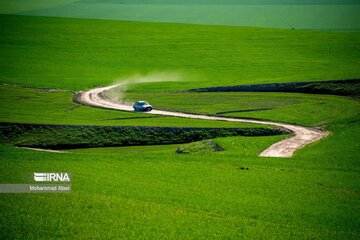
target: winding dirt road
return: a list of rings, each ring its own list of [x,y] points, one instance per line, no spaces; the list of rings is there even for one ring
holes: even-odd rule
[[[321,131],[317,129],[295,125],[284,123],[268,121],[254,120],[236,118],[220,117],[203,115],[191,114],[176,112],[157,110],[153,110],[145,113],[150,114],[159,115],[198,119],[220,121],[238,122],[271,125],[287,129],[293,132],[293,136],[275,143],[260,153],[260,157],[291,157],[295,151],[328,135],[328,132]],[[125,111],[134,111],[132,106],[120,103],[114,102],[104,97],[104,93],[115,87],[121,86],[121,84],[93,89],[78,93],[74,99],[79,103],[90,106]]]

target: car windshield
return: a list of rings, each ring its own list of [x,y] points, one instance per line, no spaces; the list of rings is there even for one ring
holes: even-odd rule
[[[148,103],[146,102],[140,102],[137,104],[142,105],[148,105]]]

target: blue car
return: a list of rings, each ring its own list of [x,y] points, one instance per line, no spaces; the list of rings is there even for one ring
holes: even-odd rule
[[[135,111],[151,111],[153,109],[151,105],[147,102],[145,101],[138,101],[134,103],[133,106],[133,107]]]

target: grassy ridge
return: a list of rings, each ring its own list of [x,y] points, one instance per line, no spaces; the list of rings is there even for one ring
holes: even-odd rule
[[[20,124],[0,123],[0,133],[2,137],[0,143],[13,145],[21,147],[28,147],[52,149],[69,149],[98,147],[121,146],[146,145],[152,145],[171,144],[191,142],[219,137],[234,136],[265,136],[280,135],[290,132],[284,129],[262,128],[175,128],[153,127],[120,127],[61,125]]]
[[[179,75],[185,81],[165,84],[155,83],[141,86],[142,90],[157,89],[182,89],[255,83],[340,79],[350,79],[359,77],[360,41],[360,33],[336,33],[249,28],[181,25],[177,24],[136,23],[126,22],[33,17],[7,16],[2,15],[0,23],[1,28],[0,39],[1,48],[0,67],[1,72],[0,81],[38,87],[54,87],[68,89],[84,89],[99,85],[106,85],[112,83],[117,79],[123,80],[135,74],[169,71]]]
[[[360,97],[360,79],[355,79],[353,80],[327,81],[317,82],[294,82],[282,83],[260,84],[243,85],[237,86],[214,87],[210,88],[190,89],[189,92],[243,92],[241,91],[250,92],[296,92],[300,93],[323,94],[328,94],[345,96],[356,97]]]

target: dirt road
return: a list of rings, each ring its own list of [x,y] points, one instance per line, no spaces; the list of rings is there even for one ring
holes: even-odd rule
[[[284,123],[268,121],[254,120],[235,118],[222,117],[202,115],[181,113],[177,112],[157,110],[152,110],[151,112],[147,112],[147,114],[161,115],[178,117],[209,120],[220,121],[238,122],[271,125],[285,128],[293,132],[294,136],[287,138],[272,145],[259,154],[264,157],[291,157],[295,151],[328,135],[328,133],[320,130],[301,126]],[[126,111],[133,111],[132,106],[120,103],[114,102],[104,97],[103,98],[104,92],[121,85],[112,85],[112,86],[97,88],[79,93],[76,97],[77,102],[86,105],[96,107]]]

